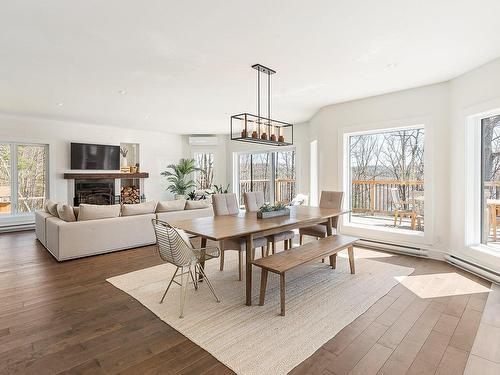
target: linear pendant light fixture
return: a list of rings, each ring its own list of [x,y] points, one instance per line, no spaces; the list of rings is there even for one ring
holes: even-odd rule
[[[277,72],[260,64],[255,64],[251,67],[257,71],[257,115],[248,113],[244,113],[231,116],[231,140],[263,144],[274,146],[287,146],[293,144],[293,124],[271,119],[271,75]],[[262,78],[267,79],[267,117],[261,116],[261,85]]]

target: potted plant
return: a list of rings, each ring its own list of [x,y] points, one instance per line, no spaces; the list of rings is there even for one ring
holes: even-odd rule
[[[167,166],[167,170],[161,173],[161,175],[167,177],[167,181],[171,184],[167,188],[168,191],[174,194],[175,199],[181,199],[186,197],[187,192],[195,186],[195,182],[189,178],[189,175],[196,171],[201,171],[201,169],[196,167],[194,159],[180,159],[179,164],[171,164]]]
[[[257,218],[261,219],[272,218],[270,217],[288,216],[290,215],[290,211],[287,206],[287,205],[281,202],[279,202],[273,205],[272,205],[268,203],[264,204],[257,212]]]

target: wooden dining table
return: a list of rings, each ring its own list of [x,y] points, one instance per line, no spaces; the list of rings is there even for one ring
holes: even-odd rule
[[[285,216],[263,219],[258,219],[256,212],[241,212],[235,215],[230,215],[207,217],[168,222],[171,226],[179,228],[192,235],[201,237],[202,241],[201,248],[206,247],[207,240],[220,241],[233,238],[245,238],[246,242],[246,305],[251,306],[252,302],[252,260],[253,242],[254,238],[266,236],[286,231],[317,224],[325,223],[327,228],[327,235],[332,235],[332,228],[333,218],[337,217],[348,212],[340,210],[306,206],[292,206],[290,209],[290,216]]]

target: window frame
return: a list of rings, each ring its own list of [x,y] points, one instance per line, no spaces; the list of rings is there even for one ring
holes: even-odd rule
[[[46,157],[45,158],[45,199],[49,199],[50,195],[50,185],[51,187],[50,178],[50,144],[46,143],[25,141],[6,141],[0,140],[0,143],[9,145],[10,149],[11,164],[10,166],[12,179],[11,182],[11,213],[7,215],[0,215],[0,227],[2,223],[16,221],[34,217],[34,212],[19,212],[18,187],[18,147],[23,145],[36,146],[42,146],[44,149]]]
[[[279,152],[295,151],[295,178],[296,192],[299,186],[299,167],[298,165],[299,159],[296,146],[288,146],[286,147],[281,147],[278,149],[255,149],[233,152],[233,181],[232,185],[233,187],[232,191],[237,195],[238,201],[240,196],[240,155],[249,154],[247,155],[267,153],[267,154],[271,154],[271,174],[270,195],[275,203],[276,195],[275,189],[276,171],[276,153]],[[244,202],[239,202],[240,208],[244,207]]]
[[[424,142],[424,197],[425,201],[424,220],[424,232],[376,227],[369,225],[350,222],[345,214],[341,219],[341,233],[353,235],[365,239],[409,246],[431,246],[434,241],[434,197],[433,184],[434,178],[433,157],[434,151],[432,123],[430,117],[418,117],[391,121],[358,125],[340,129],[338,138],[339,144],[339,163],[338,167],[340,187],[344,193],[343,206],[344,210],[349,210],[351,197],[350,145],[349,140],[351,136],[374,133],[423,128],[425,133]]]

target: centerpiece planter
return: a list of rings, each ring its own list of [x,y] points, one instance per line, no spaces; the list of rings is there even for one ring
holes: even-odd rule
[[[260,219],[264,219],[276,217],[286,216],[290,216],[290,210],[283,204],[279,203],[273,206],[273,205],[266,204],[260,208],[257,212],[257,218]]]

